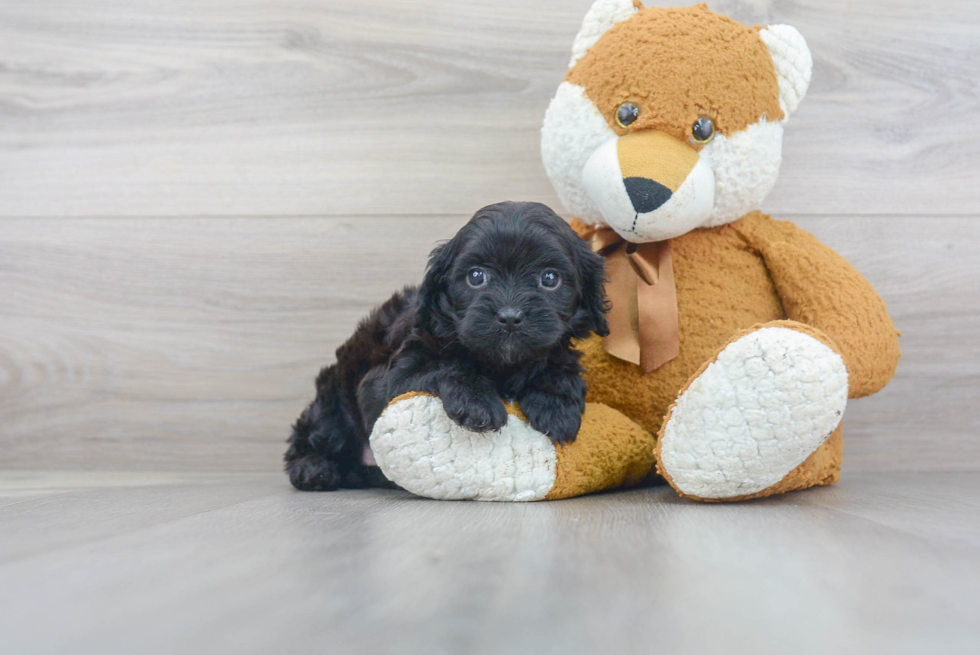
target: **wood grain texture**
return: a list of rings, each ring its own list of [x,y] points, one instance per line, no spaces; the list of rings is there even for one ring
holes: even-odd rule
[[[0,216],[235,216],[470,213],[480,205],[506,198],[558,203],[539,162],[538,131],[546,105],[564,74],[572,40],[590,1],[362,0],[301,1],[218,0],[204,4],[177,0],[139,4],[118,0],[94,0],[81,12],[69,0],[4,1],[0,12]],[[709,5],[748,24],[791,23],[807,37],[816,62],[811,92],[788,127],[782,178],[766,206],[773,213],[976,215],[980,207],[974,184],[980,171],[980,136],[971,127],[980,111],[980,10],[974,0],[923,3],[912,0],[717,0]]]
[[[288,427],[313,394],[312,379],[364,314],[403,283],[420,280],[427,253],[436,242],[452,235],[466,217],[398,217],[238,219],[8,219],[0,222],[0,412],[0,468],[62,467],[227,470],[278,470]],[[803,216],[796,221],[843,254],[878,287],[902,333],[903,356],[896,379],[879,395],[850,403],[845,418],[846,470],[977,470],[980,466],[980,354],[975,341],[980,328],[980,269],[973,246],[980,241],[980,222],[975,218]]]
[[[538,159],[538,131],[545,107],[564,72],[570,45],[589,1],[388,0],[156,2],[92,1],[81,11],[66,0],[0,1],[0,467],[103,467],[276,470],[289,424],[312,394],[312,378],[364,313],[404,282],[417,281],[432,243],[449,236],[479,205],[502,199],[536,199],[558,205]],[[980,237],[980,138],[969,128],[980,108],[980,13],[974,1],[720,0],[710,5],[748,24],[792,23],[806,35],[816,61],[811,93],[787,128],[783,175],[765,207],[778,217],[793,218],[848,257],[881,291],[905,337],[898,377],[883,393],[848,407],[846,465],[851,471],[980,468],[979,268],[970,248]]]
[[[0,295],[8,300],[0,308],[4,329],[0,336],[0,409],[3,465],[133,466],[179,468],[276,470],[292,420],[313,395],[312,379],[367,312],[401,286],[420,279],[428,252],[438,240],[451,236],[464,219],[210,219],[6,220],[0,233]]]
[[[868,474],[849,476],[839,486],[738,505],[704,505],[685,501],[665,487],[527,505],[428,501],[401,492],[376,490],[322,494],[293,492],[282,476],[62,474],[0,473],[0,639],[5,653],[304,653],[568,653],[842,653],[972,653],[980,636],[976,616],[980,608],[980,474]]]

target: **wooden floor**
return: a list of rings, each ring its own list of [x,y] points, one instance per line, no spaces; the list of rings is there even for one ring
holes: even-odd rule
[[[320,494],[294,492],[280,474],[9,472],[0,474],[0,646],[2,653],[464,653],[718,653],[975,653],[980,625],[980,473],[850,474],[840,485],[753,503],[726,505],[692,504],[663,487],[528,505],[426,501],[398,491],[371,490]]]

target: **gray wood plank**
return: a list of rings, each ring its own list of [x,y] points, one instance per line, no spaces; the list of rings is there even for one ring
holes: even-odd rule
[[[506,198],[557,202],[539,162],[538,131],[545,107],[564,73],[572,39],[591,0],[497,1],[491,6],[474,0],[284,2],[223,0],[190,6],[175,0],[142,5],[118,0],[95,0],[79,13],[68,0],[0,1],[0,216],[234,216],[465,213],[482,204]],[[807,37],[816,61],[811,93],[788,128],[782,178],[766,206],[778,214],[978,214],[980,205],[973,183],[980,172],[980,136],[969,128],[980,109],[980,13],[974,0],[923,3],[910,0],[717,0],[710,5],[747,23],[791,23]]]
[[[680,499],[665,487],[527,505],[426,501],[395,491],[300,493],[270,476],[168,479],[147,473],[147,482],[131,488],[102,473],[92,479],[109,483],[1,510],[0,521],[18,526],[4,538],[15,546],[47,533],[57,545],[0,563],[0,633],[5,653],[202,653],[206,652],[483,653],[705,652],[750,653],[969,653],[976,648],[980,547],[976,538],[980,514],[960,512],[963,496],[978,497],[980,475],[962,474],[856,474],[834,489],[817,489],[752,503],[707,506]],[[914,522],[922,512],[901,517],[882,497],[914,497],[918,485],[932,498],[934,509],[929,528],[915,532],[890,523]],[[96,499],[103,507],[103,533],[96,538],[76,517],[89,515]],[[167,489],[175,491],[168,503],[148,503],[143,516],[129,511],[152,491],[162,500]],[[225,496],[225,505],[200,512],[203,496]],[[58,472],[37,474],[42,489],[57,485]]]
[[[284,219],[24,219],[3,221],[0,237],[0,409],[0,467],[63,467],[277,471],[289,425],[313,394],[312,379],[367,311],[405,282],[419,281],[431,245],[450,236],[466,218],[437,217]],[[980,270],[971,245],[980,242],[980,222],[973,218],[827,217],[799,217],[798,222],[850,259],[880,289],[901,331],[904,354],[896,379],[879,395],[851,403],[845,413],[848,470],[977,470],[980,465],[980,354],[975,337],[980,330]]]
[[[905,472],[891,475],[847,475],[840,484],[811,493],[794,496],[797,501],[827,507],[899,530],[918,537],[953,545],[976,548],[980,546],[980,499],[972,475]]]
[[[403,285],[421,279],[427,254],[438,240],[450,237],[465,218],[412,219],[32,220],[6,220],[0,233],[0,315],[5,329],[0,333],[0,443],[0,466],[78,466],[277,470],[291,422],[313,395],[313,378],[368,311]]]
[[[61,471],[50,474],[19,475],[5,472],[0,479],[0,498],[11,497],[19,501],[0,505],[0,522],[6,537],[0,544],[0,565],[103,540],[211,512],[272,494],[276,488],[288,483],[281,474],[230,474],[185,475],[170,473],[111,473],[87,472],[88,476]],[[37,481],[29,490],[35,494],[32,498],[26,492],[24,478]],[[8,491],[6,480],[15,477],[13,488]]]

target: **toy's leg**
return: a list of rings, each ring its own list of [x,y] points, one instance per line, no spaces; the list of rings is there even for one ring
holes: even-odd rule
[[[378,464],[388,479],[415,494],[435,499],[521,501],[565,498],[610,488],[639,483],[653,467],[654,437],[618,412],[603,405],[588,403],[576,441],[556,447],[548,437],[530,427],[515,406],[508,407],[509,421],[499,432],[475,433],[454,423],[445,413],[440,398],[422,394],[407,394],[392,401],[375,424],[371,437],[371,445]]]
[[[839,479],[842,443],[839,427],[848,395],[847,370],[831,339],[811,327],[791,321],[780,321],[759,326],[736,336],[688,382],[669,411],[659,436],[657,447],[658,470],[681,495],[702,500],[743,500],[835,482]]]
[[[653,468],[655,439],[651,434],[616,410],[600,403],[587,403],[579,433],[574,442],[556,446],[556,481],[546,499],[566,498],[618,487],[633,486],[644,480]]]

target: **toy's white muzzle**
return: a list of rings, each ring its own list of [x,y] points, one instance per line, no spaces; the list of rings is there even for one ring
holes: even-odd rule
[[[715,197],[715,177],[710,165],[694,148],[661,131],[645,130],[610,139],[598,148],[587,161],[583,171],[583,183],[588,194],[598,207],[606,223],[626,240],[638,243],[664,240],[680,236],[705,223],[713,209]]]

